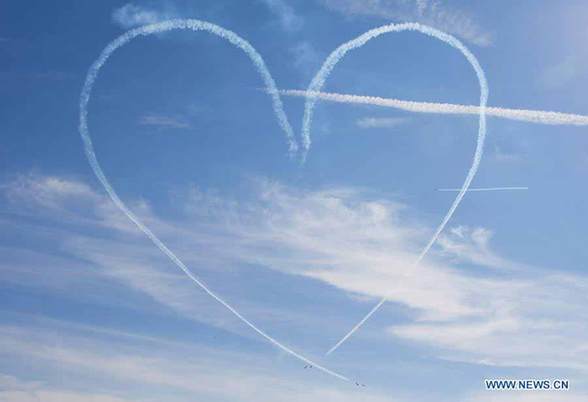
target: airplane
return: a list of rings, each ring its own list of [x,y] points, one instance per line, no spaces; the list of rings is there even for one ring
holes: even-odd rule
[[[314,367],[311,365],[306,365],[305,364],[304,369],[310,369]]]

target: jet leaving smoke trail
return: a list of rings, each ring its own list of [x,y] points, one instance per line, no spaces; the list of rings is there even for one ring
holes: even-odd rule
[[[424,113],[476,115],[480,113],[480,107],[473,105],[408,101],[398,99],[335,93],[298,90],[279,90],[280,95],[310,98],[339,103],[364,104],[394,108],[411,112]],[[576,125],[581,126],[588,125],[588,115],[583,115],[548,111],[504,108],[498,107],[485,107],[486,115],[513,120],[522,121],[540,124],[557,125]]]
[[[87,108],[95,81],[101,68],[115,51],[138,36],[144,36],[174,30],[206,31],[222,38],[244,51],[254,64],[264,81],[268,91],[272,92],[273,107],[282,129],[286,132],[290,147],[290,151],[294,152],[297,148],[291,127],[283,110],[282,104],[274,82],[261,57],[253,47],[246,41],[233,32],[207,22],[189,19],[190,20],[172,20],[133,29],[120,36],[108,45],[89,69],[80,98],[80,117],[79,130],[84,144],[85,152],[92,170],[114,203],[162,252],[196,284],[208,294],[232,313],[240,320],[268,341],[290,355],[330,375],[345,381],[350,381],[347,377],[330,370],[297,353],[270,336],[260,329],[210,289],[190,271],[184,263],[148,228],[139,219],[125,204],[119,197],[104,174],[95,154],[87,123],[88,113]]]
[[[415,23],[403,23],[386,25],[370,30],[356,38],[343,44],[330,54],[311,82],[306,93],[320,93],[326,80],[338,62],[350,51],[361,47],[371,40],[385,33],[407,31],[416,31],[432,37],[446,43],[461,52],[475,71],[480,86],[479,125],[476,147],[472,163],[461,189],[428,243],[415,261],[414,265],[418,265],[428,252],[445,227],[463,198],[473,179],[478,169],[481,158],[483,154],[484,142],[486,134],[486,107],[488,95],[488,87],[484,72],[476,58],[460,41],[450,35],[430,27]],[[302,129],[303,152],[307,152],[311,144],[310,133],[310,127],[317,98],[306,97]],[[332,353],[352,335],[386,302],[387,298],[383,297],[380,302],[333,347],[326,354]]]
[[[519,190],[528,190],[528,187],[524,187],[520,186],[519,187],[513,186],[509,187],[497,187],[475,188],[468,188],[467,192],[474,192],[495,191]],[[462,190],[458,188],[439,188],[441,189],[437,189],[437,191],[442,192],[457,192]]]

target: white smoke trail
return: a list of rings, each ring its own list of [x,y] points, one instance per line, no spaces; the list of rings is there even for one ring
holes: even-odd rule
[[[362,104],[393,108],[411,112],[422,113],[478,115],[481,107],[473,105],[409,101],[391,98],[387,98],[325,92],[297,90],[279,90],[280,95],[310,98],[339,103]],[[581,126],[588,125],[588,115],[583,115],[548,111],[504,108],[500,107],[485,107],[486,115],[513,120],[550,125],[574,125]]]
[[[120,36],[108,45],[89,69],[80,98],[80,118],[79,129],[90,166],[109,196],[116,205],[158,248],[198,286],[214,299],[225,307],[240,320],[262,337],[288,354],[332,376],[345,381],[350,381],[347,377],[326,368],[290,349],[260,329],[219,296],[211,290],[188,269],[186,265],[149,229],[140,220],[125,204],[119,197],[104,174],[95,154],[87,123],[88,113],[87,108],[95,81],[101,68],[115,51],[138,36],[144,36],[174,30],[206,31],[228,41],[245,52],[254,64],[262,77],[268,90],[272,92],[273,107],[280,124],[288,139],[291,153],[296,151],[297,147],[291,127],[283,110],[282,104],[274,82],[261,57],[249,43],[231,31],[207,22],[189,19],[190,20],[172,20],[137,28],[129,31]]]
[[[353,328],[349,331],[332,347],[327,351],[326,355],[329,355],[337,349],[363,325],[375,312],[379,310],[382,305],[387,301],[387,297],[381,299]]]
[[[390,24],[370,30],[356,38],[343,44],[330,54],[311,82],[306,93],[319,94],[326,80],[338,62],[350,51],[361,47],[371,40],[385,33],[407,31],[416,31],[432,37],[446,43],[461,52],[475,71],[480,88],[479,123],[477,142],[473,160],[461,189],[433,235],[416,260],[414,265],[418,265],[433,245],[445,227],[463,198],[473,179],[478,169],[483,152],[486,129],[486,115],[485,111],[488,97],[488,87],[484,72],[476,58],[459,40],[450,35],[430,27],[415,23],[405,23],[401,24]],[[302,129],[303,152],[308,152],[311,143],[310,134],[310,127],[315,105],[317,101],[317,97],[306,97]],[[387,298],[383,297],[380,302],[333,347],[326,354],[332,353],[352,335],[386,302]]]
[[[469,188],[468,187],[467,192],[476,192],[493,191],[497,191],[520,190],[526,190],[530,189],[528,187],[518,186],[512,186],[510,187],[496,187],[474,188]],[[441,189],[437,189],[437,191],[444,192],[457,192],[462,190],[459,188],[439,188]]]

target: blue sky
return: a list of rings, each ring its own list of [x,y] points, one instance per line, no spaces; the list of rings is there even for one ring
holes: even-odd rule
[[[130,28],[173,18],[196,18],[217,24],[246,38],[262,56],[279,89],[305,89],[331,51],[369,29],[391,22],[418,21],[457,36],[477,56],[489,81],[489,105],[585,114],[588,55],[583,45],[588,34],[588,6],[582,2],[517,2],[306,0],[91,2],[62,0],[58,4],[41,1],[5,1],[0,10],[0,79],[2,134],[0,148],[0,401],[176,402],[198,400],[212,401],[521,402],[575,402],[588,400],[588,330],[585,228],[588,217],[582,181],[588,171],[586,128],[536,124],[489,118],[485,153],[473,186],[529,186],[527,191],[468,193],[430,253],[418,267],[410,268],[456,196],[435,189],[460,186],[472,161],[478,124],[476,117],[409,113],[371,106],[318,103],[312,127],[312,146],[304,165],[291,156],[261,79],[245,54],[206,32],[170,32],[137,39],[116,52],[100,72],[89,107],[89,125],[97,155],[107,177],[131,210],[213,290],[274,338],[331,369],[369,386],[357,388],[312,369],[264,341],[185,277],[111,202],[87,163],[78,131],[79,97],[88,68],[109,42]],[[459,51],[417,33],[394,33],[372,41],[339,63],[325,84],[326,91],[420,101],[477,104],[480,92],[474,72]],[[484,378],[567,378],[573,386],[567,393],[485,391]],[[384,295],[391,300],[351,339],[328,358],[323,354]],[[284,109],[298,137],[302,123],[303,99],[283,97]]]

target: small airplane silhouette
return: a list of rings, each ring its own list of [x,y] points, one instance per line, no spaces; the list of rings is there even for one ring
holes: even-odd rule
[[[310,369],[314,367],[311,365],[306,365],[305,364],[304,369]]]
[[[355,385],[358,386],[365,387],[365,384],[361,384],[357,382],[355,382]]]

